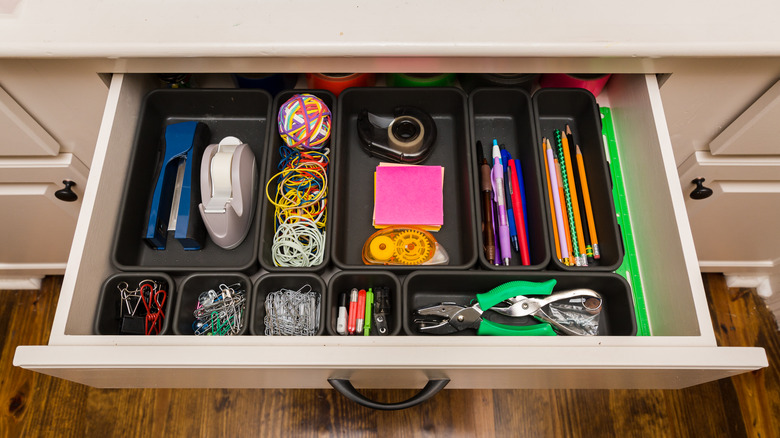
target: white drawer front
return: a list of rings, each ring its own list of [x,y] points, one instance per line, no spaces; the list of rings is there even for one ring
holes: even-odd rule
[[[243,337],[202,339],[194,336],[128,337],[91,335],[100,284],[115,270],[109,265],[112,238],[135,127],[143,96],[154,84],[142,75],[114,75],[75,240],[48,347],[19,347],[14,364],[96,386],[178,386],[325,387],[327,377],[352,377],[357,386],[414,387],[432,377],[450,377],[452,387],[682,387],[766,366],[766,358],[762,349],[717,348],[676,172],[655,76],[617,75],[611,80],[607,94],[599,99],[613,108],[627,192],[652,334],[648,337],[555,337],[400,337],[353,339],[334,337],[297,338]],[[235,376],[225,379],[224,368],[236,371]]]

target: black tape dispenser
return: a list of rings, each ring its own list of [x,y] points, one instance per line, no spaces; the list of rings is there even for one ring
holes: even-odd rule
[[[416,164],[425,160],[431,154],[437,133],[436,126],[432,116],[417,107],[403,106],[395,108],[392,118],[375,115],[364,109],[359,113],[357,122],[358,134],[364,148],[370,155],[398,163]]]

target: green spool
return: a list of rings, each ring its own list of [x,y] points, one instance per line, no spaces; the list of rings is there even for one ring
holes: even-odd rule
[[[454,73],[436,74],[428,74],[420,73],[420,74],[390,73],[387,78],[388,85],[392,87],[445,87],[452,86],[455,82],[456,75]]]

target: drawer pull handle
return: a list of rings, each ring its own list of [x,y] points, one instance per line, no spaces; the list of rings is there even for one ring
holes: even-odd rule
[[[64,188],[56,191],[54,195],[60,200],[67,202],[73,202],[77,200],[78,196],[72,191],[71,187],[75,185],[75,182],[68,180],[64,180],[63,183],[65,186]]]
[[[328,382],[333,388],[352,401],[368,408],[379,410],[399,410],[409,408],[421,404],[434,396],[448,384],[451,380],[446,378],[429,380],[427,384],[416,394],[407,400],[395,403],[383,403],[374,401],[367,398],[356,390],[349,379],[334,379],[328,379]]]
[[[712,189],[704,186],[703,183],[705,180],[705,178],[697,178],[691,181],[693,182],[691,183],[696,184],[696,187],[689,195],[692,199],[697,200],[705,199],[711,196],[713,193]]]

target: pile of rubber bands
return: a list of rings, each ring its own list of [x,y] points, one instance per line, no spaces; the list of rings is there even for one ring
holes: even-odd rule
[[[331,112],[322,100],[310,94],[300,94],[293,97],[281,106],[278,116],[278,125],[280,134],[285,143],[280,149],[281,160],[278,166],[278,172],[269,179],[265,189],[267,197],[274,207],[275,231],[271,251],[274,264],[281,267],[307,267],[322,264],[325,251],[325,227],[327,216],[327,203],[329,150],[326,146],[330,136]],[[277,185],[275,193],[271,193],[272,181]]]

